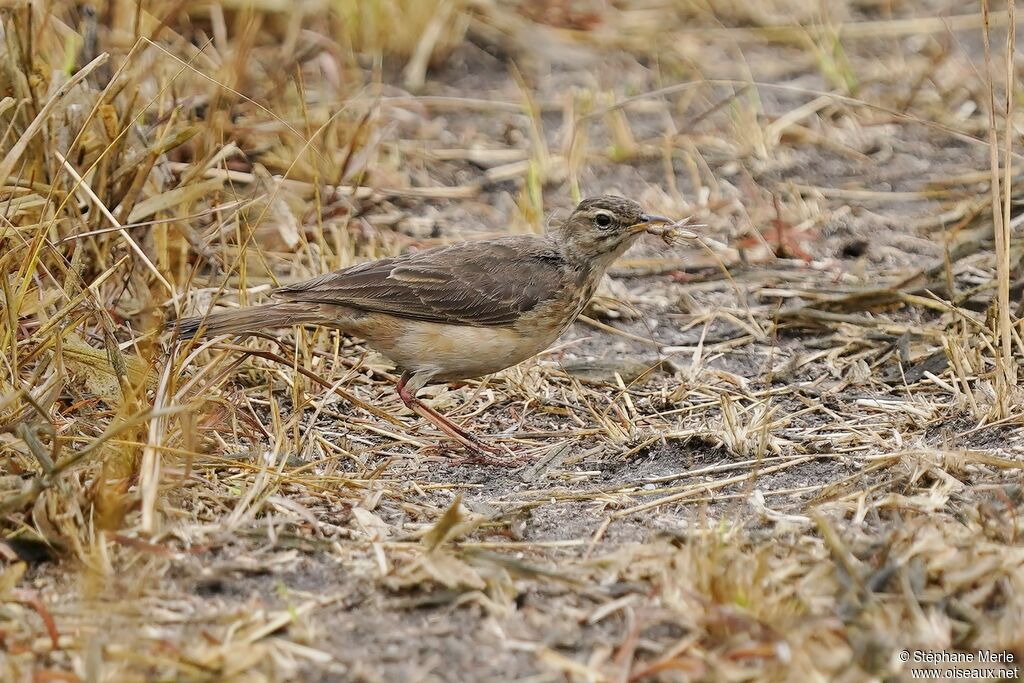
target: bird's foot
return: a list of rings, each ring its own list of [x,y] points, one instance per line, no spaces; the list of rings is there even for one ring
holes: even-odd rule
[[[413,399],[407,405],[417,414],[433,424],[454,441],[476,455],[479,458],[485,458],[507,454],[506,450],[485,443],[475,435],[450,420],[417,399]]]
[[[471,447],[460,443],[454,443],[454,440],[427,446],[420,449],[421,454],[445,458],[452,464],[481,465],[512,468],[522,465],[527,459],[510,450],[503,450],[488,446],[486,452],[476,446]]]
[[[500,449],[489,446],[486,452],[478,450],[463,458],[462,462],[466,464],[479,464],[492,466],[511,467],[518,467],[524,463],[525,459],[521,456],[508,449]]]
[[[472,453],[462,462],[507,466],[515,466],[521,463],[509,449],[487,444],[471,432],[465,429],[415,397],[415,391],[409,389],[405,375],[398,385],[398,392],[401,399],[414,413],[432,423],[452,440]]]
[[[485,443],[473,434],[461,429],[459,434],[446,432],[451,439],[468,452],[469,454],[459,459],[461,463],[470,464],[480,464],[493,466],[514,467],[522,464],[526,460],[508,448]]]

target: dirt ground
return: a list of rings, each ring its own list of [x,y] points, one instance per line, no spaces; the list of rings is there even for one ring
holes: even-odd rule
[[[937,2],[826,2],[812,10],[781,0],[746,10],[731,3],[567,3],[518,5],[516,34],[481,10],[462,41],[428,70],[421,90],[406,92],[401,60],[383,60],[377,114],[390,161],[364,177],[374,196],[357,204],[350,226],[383,253],[463,238],[535,230],[572,210],[574,192],[631,196],[659,214],[691,215],[706,243],[667,247],[650,237],[619,260],[583,320],[543,355],[483,381],[427,389],[435,406],[520,458],[510,466],[478,464],[399,404],[386,360],[326,331],[281,331],[282,344],[263,339],[229,342],[282,354],[393,419],[388,420],[273,361],[212,350],[181,367],[180,387],[206,363],[218,374],[190,422],[168,427],[157,503],[146,503],[142,478],[122,529],[93,532],[93,546],[30,564],[19,585],[41,597],[60,637],[51,649],[41,611],[14,600],[3,618],[31,623],[32,638],[6,637],[5,670],[17,680],[460,681],[896,681],[912,676],[900,652],[1003,652],[1024,658],[1024,551],[1021,534],[1022,415],[1016,386],[1003,413],[992,352],[997,338],[985,70],[979,6]],[[266,246],[268,268],[282,283],[303,276],[318,252]],[[198,311],[233,273],[199,265],[186,301]],[[991,35],[997,75],[1005,49],[1005,7]],[[271,283],[249,257],[250,302]],[[1016,288],[1023,254],[1014,235],[1010,254]],[[38,509],[17,519],[47,537]],[[183,359],[165,343],[154,367]],[[156,505],[157,525],[145,529],[145,506]]]

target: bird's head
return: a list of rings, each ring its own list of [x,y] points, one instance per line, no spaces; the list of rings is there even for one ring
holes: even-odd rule
[[[559,228],[559,234],[568,255],[575,259],[591,262],[600,267],[606,267],[632,244],[635,238],[654,227],[673,223],[671,219],[646,213],[638,203],[629,199],[611,195],[606,195],[582,200],[569,217]]]

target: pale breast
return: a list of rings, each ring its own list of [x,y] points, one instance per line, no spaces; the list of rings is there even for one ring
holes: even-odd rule
[[[388,357],[404,370],[432,372],[437,380],[467,379],[493,373],[514,365],[537,354],[549,345],[548,335],[525,336],[509,328],[491,327],[473,327],[414,321],[403,321],[397,333],[386,338],[375,335],[366,339],[371,347]]]

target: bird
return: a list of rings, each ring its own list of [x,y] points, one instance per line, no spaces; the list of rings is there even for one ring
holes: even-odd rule
[[[544,234],[528,234],[459,242],[362,263],[274,290],[271,295],[279,301],[230,311],[178,319],[170,324],[182,341],[200,336],[243,335],[267,329],[306,325],[325,326],[364,340],[368,346],[391,360],[401,373],[396,388],[401,401],[414,413],[432,423],[448,437],[478,455],[501,452],[416,397],[424,385],[477,378],[509,368],[544,351],[564,333],[585,308],[610,265],[644,233],[678,224],[667,217],[646,213],[638,202],[618,196],[605,195],[583,199],[564,222]]]

